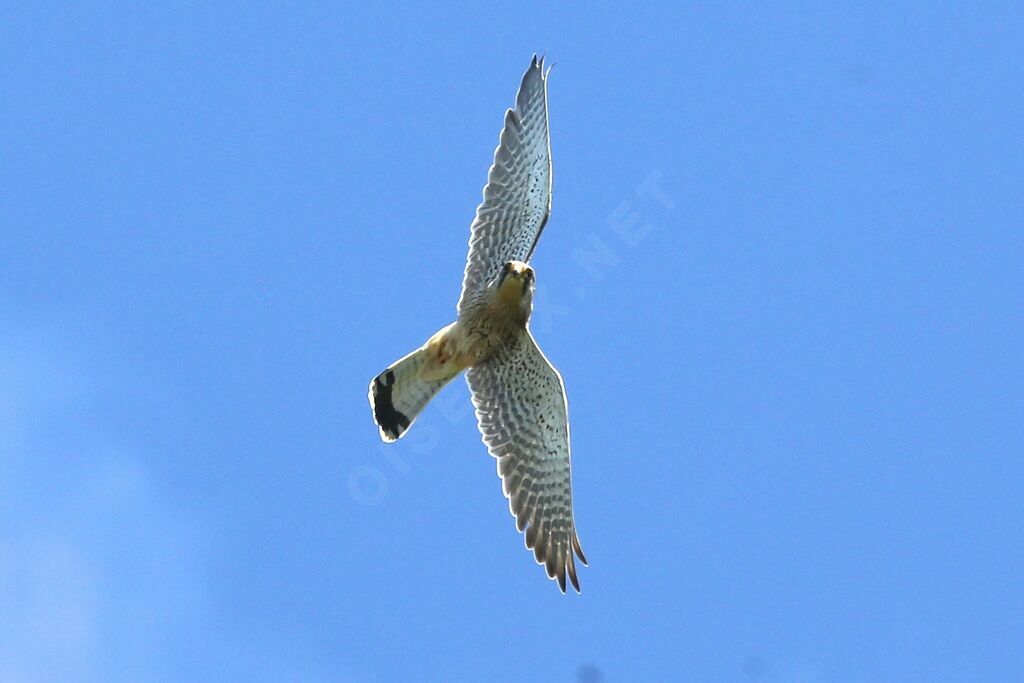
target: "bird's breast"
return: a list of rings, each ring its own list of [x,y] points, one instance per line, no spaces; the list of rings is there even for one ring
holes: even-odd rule
[[[480,307],[470,315],[460,320],[452,331],[455,344],[463,358],[467,361],[467,366],[481,362],[489,358],[512,337],[516,329],[516,322],[506,309],[493,303]]]

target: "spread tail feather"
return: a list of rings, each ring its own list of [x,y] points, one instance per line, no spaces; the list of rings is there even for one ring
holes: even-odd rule
[[[421,371],[429,360],[429,350],[423,347],[398,360],[371,381],[368,395],[374,419],[379,428],[381,438],[386,442],[392,442],[402,437],[426,405],[454,376],[426,381],[421,378]]]

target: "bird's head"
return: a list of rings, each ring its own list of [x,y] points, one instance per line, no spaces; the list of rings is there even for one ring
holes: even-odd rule
[[[510,261],[505,264],[495,280],[496,298],[500,304],[516,311],[522,318],[524,323],[529,317],[532,307],[532,301],[535,284],[535,272],[528,264],[518,261]]]

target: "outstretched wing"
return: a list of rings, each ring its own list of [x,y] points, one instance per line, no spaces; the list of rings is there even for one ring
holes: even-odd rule
[[[517,95],[515,108],[506,112],[504,126],[483,193],[483,201],[478,207],[471,227],[468,256],[458,309],[460,313],[468,300],[483,289],[498,273],[503,265],[510,260],[528,261],[550,213],[552,175],[546,94],[546,75],[543,60],[535,57],[524,75]]]
[[[561,377],[544,356],[526,329],[493,358],[468,369],[467,378],[484,443],[497,461],[497,471],[503,482],[503,490],[520,532],[526,529],[525,545],[533,550],[537,563],[545,565],[548,576],[557,580],[561,590],[565,592],[566,572],[575,589],[580,592],[573,552],[586,564],[575,529],[572,512],[570,445],[566,398]]]

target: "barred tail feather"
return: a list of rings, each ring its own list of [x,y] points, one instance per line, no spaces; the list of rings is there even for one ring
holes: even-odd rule
[[[392,442],[402,437],[426,405],[452,378],[450,377],[428,381],[422,380],[420,371],[428,361],[428,351],[425,347],[417,350],[395,362],[371,381],[368,395],[374,419],[379,428],[381,438],[386,442]]]

